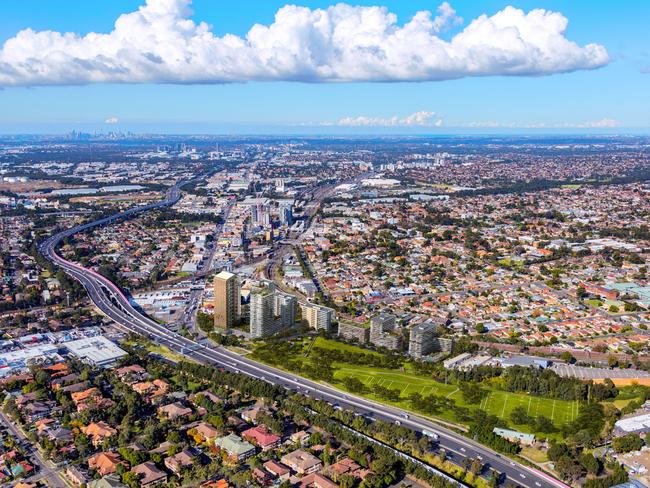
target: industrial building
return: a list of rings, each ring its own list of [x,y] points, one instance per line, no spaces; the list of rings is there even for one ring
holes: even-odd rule
[[[500,365],[505,368],[516,366],[527,367],[536,367],[541,369],[545,369],[551,366],[553,363],[552,361],[545,358],[538,357],[532,356],[513,356],[508,358],[504,358],[500,360]]]
[[[447,369],[460,370],[458,371],[469,370],[476,367],[485,366],[499,366],[498,360],[488,355],[475,355],[467,353],[463,353],[463,354],[447,360],[443,362],[443,366]]]
[[[446,369],[455,369],[457,365],[461,364],[463,362],[472,357],[472,354],[468,353],[461,353],[461,354],[443,361],[443,367]]]
[[[650,432],[650,413],[645,413],[643,414],[621,419],[615,422],[614,433],[620,435],[624,435],[632,433],[643,433]]]

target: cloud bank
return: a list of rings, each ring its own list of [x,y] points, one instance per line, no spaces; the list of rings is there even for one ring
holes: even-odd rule
[[[187,84],[263,81],[334,82],[370,82],[431,81],[490,75],[539,76],[601,67],[609,62],[607,50],[600,44],[578,45],[565,37],[568,20],[561,13],[538,9],[527,12],[509,6],[491,16],[480,15],[447,41],[439,35],[460,21],[449,4],[443,3],[436,12],[420,11],[402,25],[386,7],[362,7],[339,3],[322,10],[288,5],[279,9],[271,25],[255,24],[244,37],[230,34],[215,37],[207,23],[190,20],[190,0],[148,0],[136,11],[120,15],[111,33],[90,33],[86,35],[24,29],[5,42],[0,51],[0,86],[27,86],[102,83],[164,83]]]
[[[494,121],[488,121],[472,122],[464,125],[464,127],[477,128],[502,128],[533,129],[600,129],[620,127],[619,121],[611,118],[603,118],[597,120],[572,123],[556,123],[552,124],[540,122],[542,123],[521,124],[515,123],[505,123]]]
[[[395,116],[387,118],[360,116],[343,118],[335,123],[326,123],[323,125],[333,125],[353,127],[393,127],[400,126],[409,127],[421,126],[438,127],[442,126],[443,122],[442,118],[436,118],[435,112],[419,111],[402,118]]]

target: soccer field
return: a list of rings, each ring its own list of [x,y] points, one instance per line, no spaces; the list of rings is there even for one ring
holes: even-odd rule
[[[432,394],[453,399],[457,405],[473,408],[480,408],[511,423],[509,416],[513,409],[518,406],[523,406],[527,411],[529,415],[534,417],[542,415],[552,420],[556,426],[560,426],[575,419],[578,412],[579,403],[575,402],[542,398],[520,393],[512,393],[491,389],[479,405],[471,405],[464,402],[462,395],[456,386],[443,384],[426,377],[418,376],[410,372],[379,370],[367,367],[337,364],[334,378],[355,377],[368,386],[379,385],[387,388],[400,389],[403,399],[414,393],[419,393],[424,396]],[[400,406],[408,408],[408,401],[401,401]],[[516,426],[526,431],[526,426]]]

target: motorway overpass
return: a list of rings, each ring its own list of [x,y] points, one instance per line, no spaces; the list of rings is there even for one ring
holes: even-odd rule
[[[48,238],[39,245],[39,251],[49,260],[83,285],[94,304],[124,330],[144,336],[179,353],[192,360],[225,368],[233,372],[245,374],[356,412],[370,418],[397,423],[419,432],[431,432],[437,434],[439,447],[445,449],[448,458],[459,464],[465,458],[478,458],[485,465],[505,475],[512,483],[527,488],[569,488],[564,484],[543,472],[520,464],[480,444],[434,422],[397,408],[377,403],[295,375],[269,366],[239,355],[222,347],[202,344],[173,332],[136,310],[120,288],[101,274],[65,259],[55,252],[58,244],[65,238],[101,225],[108,225],[116,221],[150,210],[173,205],[180,199],[180,186],[176,185],[168,190],[164,198],[158,202],[138,207],[62,231]]]

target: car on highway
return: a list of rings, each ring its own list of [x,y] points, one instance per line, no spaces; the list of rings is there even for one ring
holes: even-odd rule
[[[437,440],[439,437],[439,435],[435,433],[428,430],[422,430],[422,434],[430,438]]]

